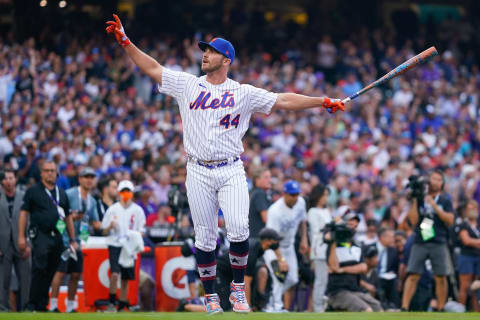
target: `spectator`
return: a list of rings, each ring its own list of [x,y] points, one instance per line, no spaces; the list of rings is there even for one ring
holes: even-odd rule
[[[361,276],[360,285],[363,288],[364,292],[369,293],[370,295],[380,301],[384,293],[380,285],[380,279],[377,272],[378,268],[378,252],[375,246],[370,245],[364,249],[364,256],[365,262],[367,266],[367,273]]]
[[[380,300],[385,309],[397,309],[399,306],[399,298],[397,290],[397,281],[399,265],[398,254],[395,247],[394,230],[387,228],[381,228],[378,233],[379,240],[376,244],[378,252],[378,266],[379,286],[384,294],[380,298]]]
[[[151,215],[156,213],[158,211],[158,207],[152,200],[152,195],[153,191],[151,187],[146,185],[144,185],[140,191],[140,198],[136,202],[143,210],[144,211],[147,218]]]
[[[327,244],[323,241],[324,233],[324,229],[326,225],[332,222],[332,217],[330,211],[326,206],[329,190],[324,186],[320,184],[314,187],[308,197],[308,211],[307,213],[311,248],[310,253],[310,258],[313,262],[315,273],[315,279],[313,291],[313,308],[314,312],[323,312],[325,303],[324,299],[325,293],[327,287],[328,275],[327,257],[326,253],[327,249]]]
[[[401,261],[403,260],[404,252],[404,248],[407,238],[407,236],[405,232],[401,230],[399,230],[395,232],[395,247],[397,251],[398,255],[398,260]]]
[[[286,155],[290,154],[296,142],[296,138],[295,137],[292,133],[294,128],[291,124],[285,124],[282,132],[276,135],[272,138],[272,147],[273,147],[281,152]]]
[[[270,170],[263,168],[257,168],[254,172],[252,178],[254,187],[250,193],[249,220],[249,231],[250,237],[257,238],[261,229],[264,228],[267,221],[267,210],[271,203],[269,192],[271,188],[271,174]]]
[[[378,242],[377,231],[377,221],[374,219],[370,219],[366,222],[367,226],[367,232],[362,236],[357,237],[356,241],[360,244],[365,247],[369,246]]]
[[[474,200],[469,200],[465,209],[465,218],[463,222],[460,226],[459,236],[461,244],[461,251],[458,257],[459,277],[460,282],[459,289],[459,294],[458,301],[467,307],[467,301],[468,291],[474,280],[480,276],[480,225],[478,224],[479,216],[479,212],[478,203]],[[472,292],[471,301],[472,310],[476,312],[480,311],[478,302],[478,298],[474,292]]]
[[[5,312],[11,310],[13,306],[9,304],[11,278],[13,274],[12,267],[14,268],[18,280],[19,288],[19,297],[16,311],[22,311],[28,301],[30,287],[31,271],[31,250],[29,246],[21,255],[16,240],[18,237],[19,212],[23,202],[24,192],[17,188],[17,181],[13,169],[7,169],[0,173],[0,179],[2,186],[2,191],[0,195],[0,224],[2,228],[0,235],[0,311]]]
[[[109,207],[115,203],[117,196],[117,181],[112,177],[106,177],[101,179],[98,184],[99,196],[97,200],[97,212],[99,216],[99,220],[102,221],[105,214]]]
[[[151,226],[158,226],[165,225],[169,226],[170,222],[168,218],[171,217],[172,212],[170,207],[166,205],[163,205],[158,208],[156,214],[152,214],[147,217],[146,222],[146,226],[150,227]]]

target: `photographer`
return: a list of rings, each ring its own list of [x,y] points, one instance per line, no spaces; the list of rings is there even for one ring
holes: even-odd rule
[[[446,302],[447,290],[448,259],[447,240],[448,227],[452,225],[454,221],[453,209],[451,202],[447,196],[442,193],[444,185],[444,177],[441,171],[436,170],[432,172],[429,178],[428,191],[426,195],[424,193],[424,183],[414,176],[409,178],[410,182],[408,187],[413,190],[411,194],[412,204],[409,213],[409,219],[411,224],[415,226],[415,235],[414,242],[408,262],[407,272],[409,275],[405,283],[405,288],[402,301],[402,310],[408,310],[410,305],[411,300],[416,290],[417,284],[424,269],[425,261],[431,260],[435,281],[435,288],[438,306],[438,310],[443,310]]]
[[[361,248],[353,244],[353,240],[354,231],[344,224],[331,224],[326,227],[331,231],[326,233],[325,237],[325,241],[331,242],[328,248],[328,260],[329,272],[327,291],[329,305],[335,310],[342,310],[354,312],[362,312],[383,311],[380,302],[367,293],[363,292],[360,284],[361,276],[367,273],[368,269],[366,264],[363,260]]]

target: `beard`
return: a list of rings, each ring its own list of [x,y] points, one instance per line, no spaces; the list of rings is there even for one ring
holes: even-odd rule
[[[215,64],[217,65],[209,64],[209,65],[204,67],[202,64],[201,70],[205,73],[210,73],[214,72],[218,70],[222,67],[222,62],[217,63],[219,64]]]

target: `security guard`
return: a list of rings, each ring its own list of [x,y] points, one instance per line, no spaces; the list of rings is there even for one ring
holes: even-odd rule
[[[57,172],[56,164],[52,161],[45,160],[41,167],[41,182],[33,186],[27,190],[24,199],[24,203],[20,212],[19,225],[18,247],[21,252],[25,251],[27,247],[25,229],[28,216],[30,216],[30,224],[28,235],[32,242],[32,276],[29,301],[26,308],[30,311],[46,311],[49,298],[49,288],[58,265],[62,254],[76,251],[79,247],[75,239],[73,221],[70,215],[70,209],[68,199],[63,189],[56,186]],[[66,231],[70,240],[70,251],[63,246],[62,236]]]

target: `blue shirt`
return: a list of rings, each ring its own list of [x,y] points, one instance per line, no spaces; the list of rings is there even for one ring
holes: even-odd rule
[[[74,187],[67,190],[66,193],[69,200],[70,208],[73,212],[74,211],[84,212],[84,215],[88,216],[88,220],[89,226],[92,222],[99,221],[99,218],[97,208],[96,201],[91,194],[88,194],[87,199],[80,199],[80,193],[79,187]],[[75,240],[80,244],[79,234],[80,236],[80,230],[81,220],[75,220],[74,223],[75,236]],[[69,244],[69,240],[66,232],[63,236],[64,243],[67,247]]]

